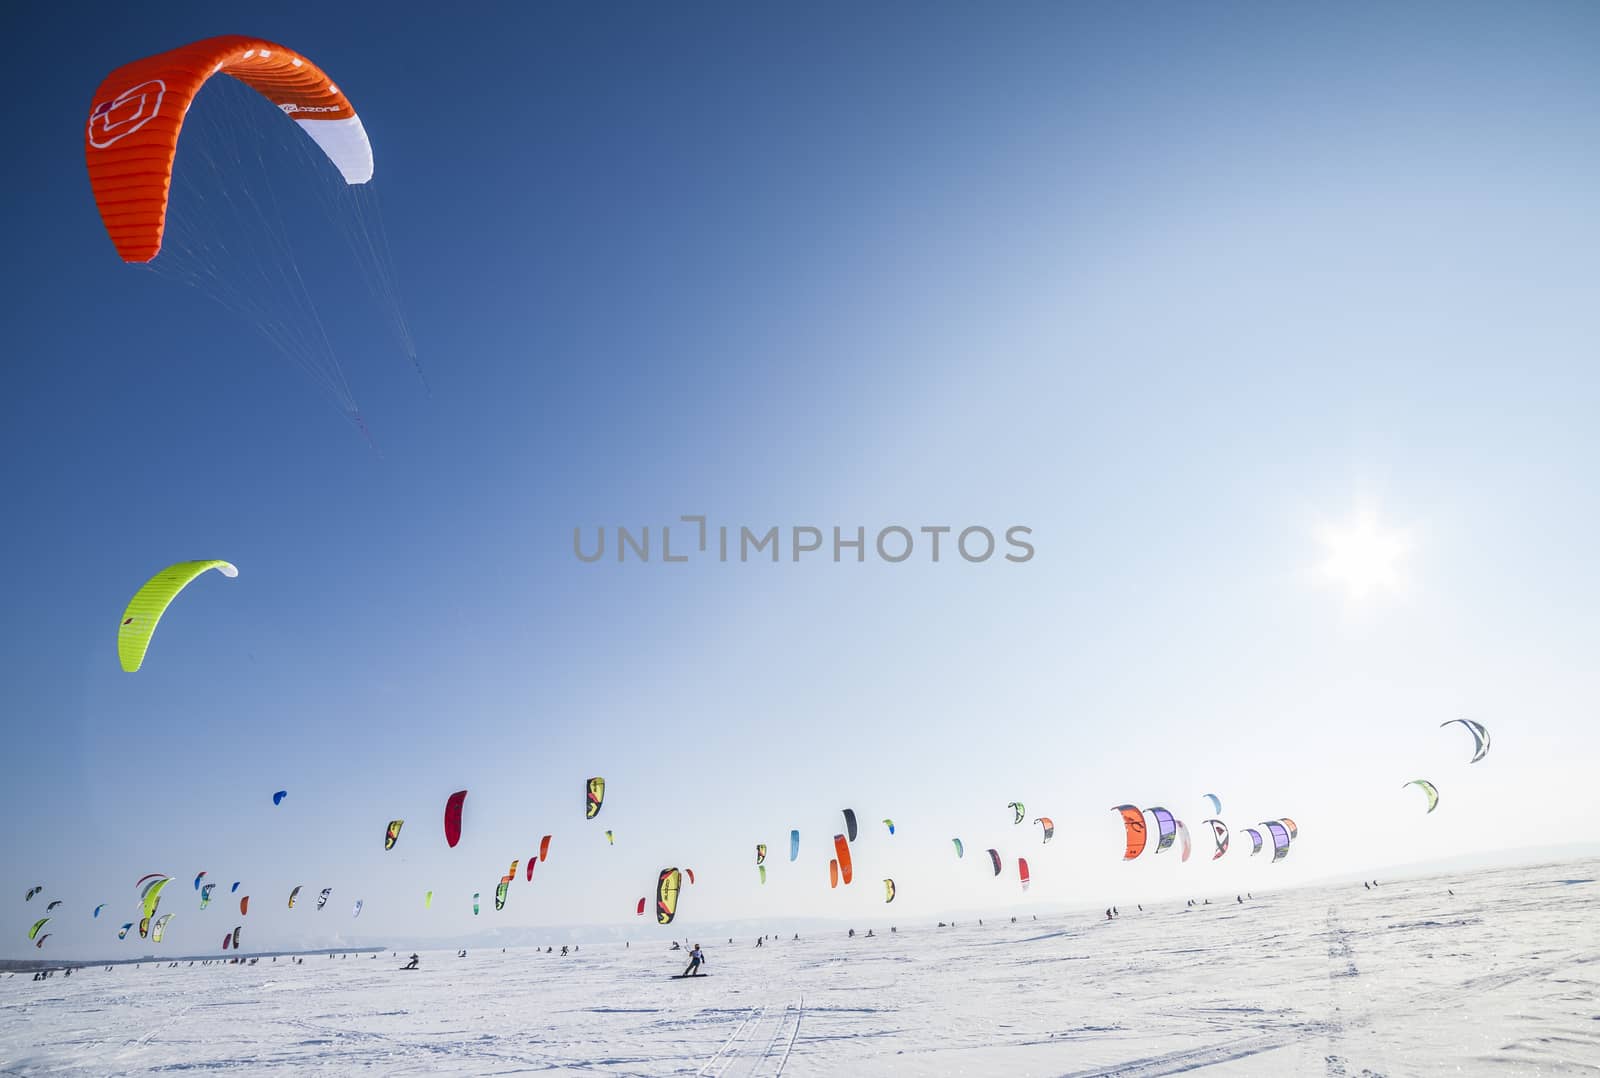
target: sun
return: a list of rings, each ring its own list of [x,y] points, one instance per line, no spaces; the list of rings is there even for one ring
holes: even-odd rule
[[[1407,533],[1383,527],[1374,511],[1361,512],[1351,523],[1340,526],[1325,526],[1318,535],[1326,554],[1320,568],[1324,577],[1343,586],[1349,599],[1360,601],[1386,594],[1393,595],[1403,591],[1406,581],[1401,564],[1414,546]]]

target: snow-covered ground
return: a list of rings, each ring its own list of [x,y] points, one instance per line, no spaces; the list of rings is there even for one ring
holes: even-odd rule
[[[1363,886],[1359,884],[1267,895],[1238,906],[1229,894],[1191,911],[1175,902],[1107,922],[1090,915],[994,917],[945,929],[906,924],[889,934],[891,906],[871,939],[831,932],[754,947],[754,939],[705,939],[709,978],[670,981],[685,959],[667,950],[669,929],[641,930],[630,947],[591,944],[569,958],[525,950],[424,954],[421,970],[401,973],[391,955],[167,968],[94,968],[36,983],[26,974],[0,978],[0,1066],[7,1074],[142,1074],[191,1069],[294,1073],[499,1074],[568,1069],[620,1074],[833,1075],[1271,1075],[1600,1074],[1600,860]]]

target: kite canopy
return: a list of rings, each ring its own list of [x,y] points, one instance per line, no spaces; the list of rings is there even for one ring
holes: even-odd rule
[[[886,896],[885,900],[888,904],[894,900],[896,893],[895,881],[891,878],[885,878],[883,881],[885,888]]]
[[[1000,875],[1002,870],[1002,861],[997,849],[991,848],[986,851],[991,858],[993,867],[993,873],[996,877]]]
[[[171,878],[160,874],[151,874],[143,877],[135,884],[141,892],[142,914],[141,936],[144,936],[148,921],[153,917],[160,900],[161,893]]]
[[[448,798],[444,814],[444,831],[448,846],[454,848],[460,840],[462,828],[462,817],[464,804],[468,791],[461,790],[454,793]]]
[[[542,862],[546,861],[553,835],[547,834],[541,838],[539,849],[538,860]]]
[[[830,877],[830,888],[837,888],[839,883],[839,865],[837,859],[834,858],[829,861]]]
[[[296,899],[303,885],[296,885],[292,890],[288,899],[288,908],[293,909],[295,905]]]
[[[1041,817],[1034,820],[1034,823],[1042,825],[1043,833],[1043,843],[1048,843],[1053,837],[1055,828],[1052,819],[1048,817]]]
[[[1192,848],[1189,831],[1185,824],[1181,821],[1176,821],[1176,828],[1181,841],[1181,861],[1186,862],[1190,857]]]
[[[766,859],[767,853],[767,845],[763,843],[756,845],[756,865],[763,865]]]
[[[1253,828],[1246,828],[1243,832],[1251,837],[1253,845],[1251,856],[1258,854],[1263,847],[1263,837],[1259,831]]]
[[[681,875],[677,867],[663,869],[659,874],[656,892],[656,912],[658,924],[663,925],[670,924],[675,916],[681,884]]]
[[[895,834],[895,825],[893,820],[889,818],[882,819],[882,821],[886,826],[890,835]]]
[[[1229,845],[1229,830],[1221,820],[1213,818],[1205,821],[1212,828],[1216,848],[1212,860],[1218,859],[1226,853]]]
[[[852,882],[853,874],[853,864],[849,846],[844,835],[835,835],[834,840],[835,852],[842,881],[846,886]]]
[[[1202,795],[1207,799],[1211,801],[1214,813],[1220,814],[1221,808],[1220,799],[1214,794],[1209,793]]]
[[[858,834],[856,817],[853,809],[845,808],[843,814],[846,824],[846,832],[849,841],[855,842]]]
[[[150,262],[161,251],[177,143],[191,104],[203,85],[215,74],[227,74],[262,94],[313,139],[349,184],[364,184],[373,176],[373,155],[367,135],[349,100],[322,70],[301,54],[277,44],[249,36],[227,35],[202,40],[124,65],[108,74],[93,98],[85,132],[85,155],[92,189],[103,222],[122,260],[132,263]]]
[[[1126,804],[1111,809],[1121,814],[1126,831],[1126,844],[1124,860],[1136,859],[1143,851],[1146,845],[1148,834],[1142,811],[1136,805]]]
[[[1272,859],[1274,863],[1286,857],[1289,851],[1291,839],[1287,829],[1280,821],[1269,821],[1258,825],[1267,829],[1273,841],[1274,851]]]
[[[176,563],[158,572],[141,586],[126,606],[118,635],[118,653],[122,668],[125,672],[137,672],[142,665],[153,634],[166,609],[181,591],[206,571],[215,569],[230,579],[239,576],[236,567],[223,560],[201,560]]]
[[[605,779],[601,777],[594,777],[587,780],[586,801],[586,819],[593,819],[599,814],[604,800],[605,790]]]
[[[163,939],[165,927],[174,915],[171,913],[167,913],[156,919],[153,924],[151,930],[151,941],[155,943],[160,943]]]
[[[638,901],[636,911],[636,916],[641,916],[644,914],[647,902],[647,896],[641,896]]]
[[[1025,821],[1025,805],[1021,802],[1011,802],[1006,806],[1013,810],[1015,815],[1014,824],[1019,825]]]
[[[1159,854],[1172,846],[1177,833],[1177,821],[1170,811],[1159,805],[1146,810],[1155,819],[1158,829],[1158,842],[1154,853]]]
[[[404,824],[404,819],[395,819],[388,822],[383,846],[386,851],[391,850],[397,842]]]
[[[272,799],[275,806],[280,804],[287,797],[287,790],[281,790],[274,793]]]
[[[964,857],[964,848],[961,839],[957,838],[951,838],[956,852],[959,859]]]
[[[1475,763],[1481,761],[1489,751],[1490,745],[1490,736],[1485,726],[1481,723],[1473,720],[1463,719],[1453,719],[1441,724],[1441,728],[1456,723],[1460,723],[1472,734],[1475,743],[1473,755],[1469,763]]]
[[[791,862],[795,861],[798,856],[800,837],[800,832],[796,829],[791,831],[790,836],[790,858]]]
[[[1030,884],[1030,873],[1028,864],[1026,859],[1019,858],[1018,863],[1018,868],[1020,883],[1023,890],[1027,890]]]
[[[1439,801],[1439,794],[1436,787],[1430,781],[1418,779],[1404,784],[1402,788],[1406,786],[1415,785],[1419,786],[1427,796],[1428,802],[1427,812],[1431,813],[1436,808]]]

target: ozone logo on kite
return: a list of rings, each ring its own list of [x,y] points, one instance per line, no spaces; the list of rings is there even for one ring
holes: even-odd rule
[[[102,149],[139,130],[158,115],[166,92],[165,81],[155,78],[124,91],[113,99],[94,105],[89,118],[87,140],[92,147]]]

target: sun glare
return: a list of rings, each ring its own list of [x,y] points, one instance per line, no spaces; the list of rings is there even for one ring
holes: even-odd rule
[[[1383,594],[1396,594],[1402,591],[1405,583],[1401,563],[1413,545],[1404,533],[1384,528],[1371,511],[1360,514],[1350,525],[1323,527],[1319,537],[1326,553],[1320,571],[1328,579],[1343,586],[1349,598],[1359,601]]]

